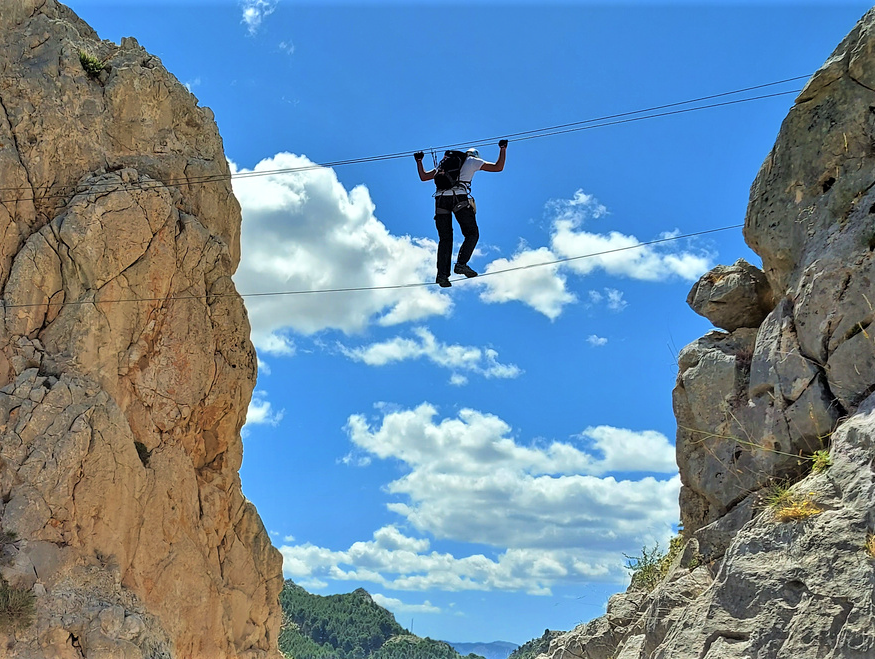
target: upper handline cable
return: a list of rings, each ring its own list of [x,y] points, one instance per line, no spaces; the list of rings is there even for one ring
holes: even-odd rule
[[[593,123],[628,117],[639,114],[686,105],[779,85],[804,79],[809,78],[810,74],[785,79],[739,89],[661,105],[585,120],[552,126],[545,128],[519,132],[471,142],[475,147],[491,143],[500,138],[519,140],[565,133],[566,129]],[[677,113],[687,112],[696,109],[704,109],[753,100],[759,100],[776,96],[797,93],[802,90],[789,90],[784,92],[743,99],[737,99],[724,104],[715,104],[683,110]],[[469,144],[467,141],[441,147],[435,147],[437,150]],[[665,114],[658,114],[653,117],[667,116]],[[604,125],[616,125],[612,122]]]
[[[523,141],[667,116],[720,107],[798,93],[797,89],[683,108],[681,106],[724,97],[797,81],[809,76],[798,76],[781,80],[677,102],[594,118],[509,134],[504,137],[513,141]],[[354,158],[272,170],[256,170],[225,174],[216,174],[122,184],[112,183],[92,185],[90,189],[80,192],[86,194],[99,194],[104,190],[132,190],[173,185],[193,185],[232,179],[242,179],[292,173],[410,157],[412,150],[365,157]],[[54,186],[20,187],[0,187],[0,192],[30,192],[32,196],[0,199],[0,203],[11,203],[39,199],[68,197],[81,186],[77,183],[60,187],[66,192],[56,192],[38,197],[33,196],[34,192],[40,190],[50,191]],[[498,138],[488,138],[433,147],[427,151],[439,151],[462,146],[482,146],[490,144]],[[676,108],[668,111],[655,113],[655,111]]]
[[[4,300],[0,300],[0,310],[41,307],[56,307],[149,302],[167,302],[187,300],[207,300],[217,298],[238,296],[242,298],[272,297],[300,295],[358,292],[393,290],[431,286],[437,285],[432,282],[413,282],[404,284],[390,284],[377,286],[333,288],[329,289],[313,289],[243,293],[232,293],[143,298],[125,298],[95,301],[94,299],[52,303],[53,302],[17,304],[6,304]],[[648,241],[586,254],[561,258],[549,261],[509,267],[482,273],[475,280],[506,273],[556,265],[577,260],[597,257],[683,239],[695,237],[742,227],[743,223],[679,235],[669,236]],[[463,277],[450,281],[471,281]]]

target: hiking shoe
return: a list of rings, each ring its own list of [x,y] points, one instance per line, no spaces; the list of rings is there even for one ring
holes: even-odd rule
[[[466,264],[459,264],[457,263],[454,267],[454,273],[463,275],[469,278],[478,276],[478,273],[471,268]]]
[[[439,286],[444,287],[451,287],[452,285],[447,276],[438,275],[436,278],[436,282]]]

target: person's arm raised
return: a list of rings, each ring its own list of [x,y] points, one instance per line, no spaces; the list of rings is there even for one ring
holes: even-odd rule
[[[423,164],[424,153],[420,151],[414,154],[414,158],[416,159],[418,172],[421,181],[426,181],[433,180],[435,173],[435,169],[425,171]]]
[[[494,172],[501,172],[504,168],[506,157],[506,150],[508,142],[505,138],[499,141],[500,152],[496,163],[484,162],[481,168],[481,171]]]

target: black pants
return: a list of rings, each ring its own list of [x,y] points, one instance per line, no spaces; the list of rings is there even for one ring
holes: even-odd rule
[[[476,221],[476,214],[466,195],[462,194],[458,196],[446,195],[436,197],[435,222],[439,238],[437,254],[437,275],[449,277],[451,272],[451,265],[453,246],[453,229],[452,216],[456,217],[464,238],[458,254],[457,263],[462,264],[467,264],[472,255],[479,238],[479,231]],[[454,207],[460,206],[460,202],[465,202],[463,206],[453,211]]]

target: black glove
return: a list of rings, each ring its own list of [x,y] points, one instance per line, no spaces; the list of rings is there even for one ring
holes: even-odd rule
[[[506,139],[501,139],[498,144],[500,148],[504,148],[507,147],[508,143],[508,140]]]
[[[415,153],[414,154],[414,158],[418,161],[422,161],[424,157],[424,152],[420,151]]]

